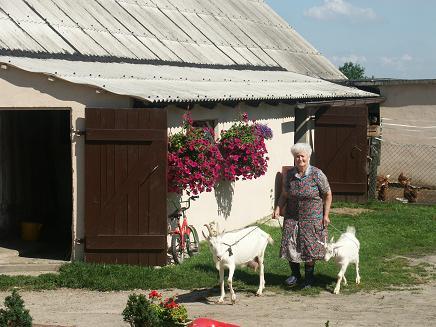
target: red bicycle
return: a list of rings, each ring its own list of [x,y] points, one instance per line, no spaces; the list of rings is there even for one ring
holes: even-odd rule
[[[176,264],[181,264],[186,256],[191,257],[199,252],[199,240],[197,231],[192,225],[188,225],[188,222],[186,212],[190,207],[190,202],[191,200],[195,201],[199,196],[191,196],[186,200],[180,200],[180,209],[173,203],[176,209],[175,211],[168,216],[171,220],[169,235],[171,235],[171,253]],[[182,204],[186,204],[186,206],[182,206]],[[183,217],[183,219],[179,218]]]

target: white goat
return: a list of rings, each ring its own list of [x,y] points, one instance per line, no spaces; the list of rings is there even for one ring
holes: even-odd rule
[[[337,281],[336,286],[334,290],[334,294],[339,294],[341,281],[343,280],[345,286],[347,285],[347,281],[345,277],[345,273],[349,264],[351,263],[355,263],[356,269],[356,284],[360,284],[359,265],[359,255],[360,243],[355,235],[355,228],[351,226],[348,226],[346,232],[341,235],[337,242],[334,242],[334,238],[332,237],[329,243],[323,243],[326,249],[326,253],[324,257],[325,261],[329,261],[333,257],[338,265],[340,266],[340,270],[337,276]]]
[[[206,226],[209,232],[207,237],[202,230],[203,235],[208,243],[213,256],[216,268],[219,272],[221,294],[218,303],[222,303],[225,295],[224,284],[224,271],[227,267],[229,271],[228,280],[228,284],[231,295],[232,305],[236,300],[236,296],[232,286],[232,280],[236,266],[248,266],[255,269],[259,268],[259,287],[256,294],[257,296],[261,295],[265,286],[264,273],[264,255],[267,245],[273,243],[273,239],[265,232],[256,226],[249,227],[234,231],[219,233],[217,226],[215,231],[212,223]]]

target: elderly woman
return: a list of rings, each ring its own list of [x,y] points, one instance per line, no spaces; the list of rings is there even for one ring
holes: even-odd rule
[[[305,262],[305,277],[303,286],[308,289],[313,283],[315,260],[324,258],[325,248],[318,241],[324,242],[327,237],[327,227],[330,222],[329,213],[332,200],[332,195],[327,178],[321,170],[309,164],[312,149],[308,143],[296,143],[291,148],[291,152],[294,158],[294,167],[288,171],[284,179],[284,187],[273,215],[276,219],[279,215],[281,207],[285,206],[282,241],[281,242],[280,256],[289,261],[292,273],[290,277],[286,279],[285,283],[290,286],[294,285],[301,280],[300,263]]]

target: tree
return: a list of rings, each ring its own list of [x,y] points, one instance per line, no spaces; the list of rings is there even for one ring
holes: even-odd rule
[[[364,73],[365,72],[365,68],[359,64],[358,63],[346,62],[339,69],[348,79],[353,80],[361,79],[365,79],[366,77]]]

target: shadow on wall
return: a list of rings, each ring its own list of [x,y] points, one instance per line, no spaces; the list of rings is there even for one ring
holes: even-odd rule
[[[234,183],[229,181],[224,181],[222,180],[215,186],[214,191],[217,202],[218,210],[218,214],[223,216],[226,220],[230,216],[232,205],[234,190]]]

